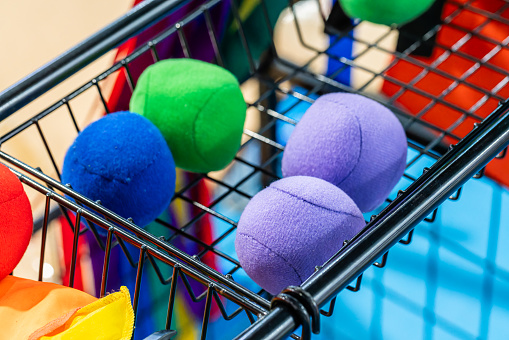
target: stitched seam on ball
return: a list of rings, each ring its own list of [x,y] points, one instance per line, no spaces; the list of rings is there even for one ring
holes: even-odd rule
[[[338,183],[335,185],[337,186],[341,185],[354,171],[360,162],[361,157],[363,148],[362,147],[363,145],[362,130],[360,122],[357,116],[354,113],[352,114],[356,120],[358,124],[359,130],[360,143],[359,144],[359,151],[358,158],[355,165],[347,175]]]
[[[297,199],[304,202],[323,209],[336,213],[349,216],[352,217],[362,219],[364,222],[364,218],[360,217],[356,215],[341,211],[334,210],[312,202],[297,196],[286,191],[281,189],[277,188],[271,186],[270,189],[273,189],[279,191]]]
[[[128,181],[119,179],[112,177],[107,177],[102,174],[94,172],[95,171],[90,171],[87,166],[83,164],[78,160],[76,160],[76,164],[81,166],[84,170],[90,174],[92,174],[100,177],[107,180],[111,181],[115,181],[124,184],[128,184]],[[160,155],[160,153],[157,153],[153,158],[151,162],[147,164],[147,166],[139,170],[137,173],[133,174],[132,178],[133,178],[150,167],[153,163],[154,164]]]
[[[259,244],[263,247],[267,249],[283,260],[295,273],[298,277],[302,284],[303,280],[304,281],[297,271],[288,260],[287,261],[284,257],[262,243],[252,236],[241,232],[237,234],[251,239]]]
[[[18,198],[21,196],[22,196],[23,192],[22,190],[18,195],[5,201],[0,202],[0,204],[3,204],[9,202]]]
[[[201,114],[202,110],[207,106],[209,102],[212,98],[214,94],[215,93],[211,93],[211,95],[207,99],[202,107],[198,112],[194,120],[193,121],[191,137],[194,148],[199,158],[206,164],[210,166],[211,166],[204,156],[201,153],[196,143],[195,134],[196,136],[196,123]]]
[[[201,108],[193,122],[192,131],[192,139],[194,147],[198,156],[209,166],[215,166],[211,164],[210,164],[206,158],[201,154],[201,152],[197,146],[195,138],[196,130],[196,124],[198,120],[201,116],[202,111],[209,103],[213,98],[215,94],[216,96],[223,92],[226,89],[231,87],[233,86],[225,86],[221,88],[215,93],[212,93],[206,101],[202,108]]]
[[[360,147],[357,160],[355,164],[351,169],[349,173],[338,183],[334,185],[338,186],[344,182],[353,172],[357,166],[359,164],[362,152],[362,130],[360,122],[358,118],[355,114],[356,113],[352,113],[358,124],[359,130],[360,143],[359,144]],[[346,105],[342,102],[339,102],[331,99],[327,97],[320,97],[319,99],[323,100],[323,101],[327,102],[348,108],[348,105]]]

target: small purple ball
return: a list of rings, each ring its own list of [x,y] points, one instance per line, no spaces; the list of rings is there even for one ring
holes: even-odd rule
[[[344,93],[335,93],[322,96],[308,109],[288,140],[282,159],[282,172],[284,177],[301,175],[321,178],[337,186],[350,196],[362,212],[371,211],[383,203],[403,174],[406,164],[407,142],[404,130],[399,121],[391,111],[375,101],[360,95]]]
[[[246,207],[238,223],[235,247],[240,263],[250,278],[273,296],[289,285],[299,285],[313,273],[316,266],[322,265],[340,249],[344,241],[353,238],[365,225],[365,221],[360,211],[355,204],[342,190],[323,180],[314,177],[296,176],[282,179],[273,183],[253,197]]]

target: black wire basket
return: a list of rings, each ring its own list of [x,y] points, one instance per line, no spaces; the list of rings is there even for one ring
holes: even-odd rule
[[[298,0],[285,3],[293,15],[295,31],[301,46],[310,56],[305,63],[296,64],[281,54],[273,41],[275,18],[270,6],[281,6],[281,2],[259,1],[258,12],[249,19],[257,30],[249,30],[238,1],[220,1],[146,0],[121,18],[15,85],[0,94],[0,120],[6,120],[32,101],[50,92],[54,87],[106,53],[137,34],[145,34],[145,43],[107,69],[41,111],[30,113],[24,122],[0,136],[0,146],[15,142],[26,131],[40,135],[40,144],[46,152],[49,166],[22,162],[23,156],[1,149],[0,158],[27,186],[43,197],[44,207],[35,228],[42,229],[39,281],[42,277],[48,224],[55,216],[65,216],[74,234],[69,286],[74,283],[78,242],[84,233],[92,233],[105,259],[100,291],[101,297],[109,290],[110,254],[118,246],[137,273],[132,305],[139,320],[142,311],[138,310],[142,277],[147,270],[154,271],[165,294],[161,300],[167,307],[166,330],[155,329],[150,339],[166,339],[176,335],[171,323],[177,291],[187,292],[194,303],[205,300],[201,338],[206,339],[211,310],[216,307],[224,319],[234,321],[243,318],[252,324],[237,339],[278,339],[288,337],[308,339],[311,333],[320,331],[320,315],[329,316],[333,314],[337,294],[346,289],[356,292],[361,288],[362,273],[372,265],[382,269],[387,264],[389,251],[396,243],[411,244],[414,226],[423,221],[434,222],[439,206],[446,200],[458,200],[464,183],[473,177],[483,177],[485,166],[495,157],[502,158],[509,143],[509,105],[498,92],[509,77],[508,71],[489,61],[497,52],[506,48],[505,39],[498,41],[485,35],[483,30],[491,23],[509,24],[503,14],[509,7],[504,1],[499,8],[489,11],[476,5],[476,1],[446,1],[450,9],[441,20],[430,20],[425,32],[416,32],[411,25],[378,28],[378,36],[368,41],[353,32],[366,23],[345,18],[336,25],[320,14],[320,21],[330,37],[330,44],[324,49],[315,48],[305,38],[305,30],[297,12]],[[76,134],[84,127],[73,110],[73,103],[92,91],[106,113],[111,111],[102,85],[111,77],[124,73],[132,92],[136,82],[130,69],[140,58],[150,58],[152,63],[158,61],[161,45],[170,38],[178,41],[181,50],[174,57],[196,57],[195,41],[206,41],[213,50],[212,62],[233,71],[243,83],[256,80],[259,91],[255,99],[245,104],[262,122],[256,130],[245,128],[243,143],[229,170],[237,175],[230,177],[219,177],[209,174],[198,174],[178,188],[172,201],[193,206],[193,215],[184,224],[176,225],[162,219],[155,221],[168,232],[163,236],[151,233],[78,193],[60,181],[60,168],[52,148],[59,135],[45,131],[46,121],[56,113],[67,116]],[[411,167],[425,157],[433,160],[433,164],[422,169],[422,175],[405,172],[406,187],[388,200],[386,206],[371,218],[363,230],[344,244],[339,252],[322,266],[300,287],[289,287],[275,298],[235,278],[242,269],[237,259],[224,251],[224,244],[233,242],[237,218],[223,213],[217,207],[240,199],[246,202],[262,187],[279,178],[278,161],[285,147],[275,141],[275,127],[277,120],[296,125],[294,120],[275,110],[277,99],[283,96],[295,98],[295,103],[312,103],[314,96],[338,91],[358,93],[376,100],[390,108],[399,118],[406,130],[409,148],[415,151],[407,166]],[[231,38],[240,47],[241,57],[236,60],[227,55],[216,29],[215,14],[225,4],[229,5],[231,26],[235,28]],[[192,230],[204,215],[219,220],[226,226],[212,241],[199,240]],[[470,81],[469,77],[482,67],[502,76],[502,80],[488,89]],[[449,100],[448,96],[461,86],[475,90],[481,96],[467,107]],[[189,193],[200,183],[214,184],[220,192],[210,202],[202,203]],[[454,56],[472,63],[460,76],[441,70],[440,65]],[[461,44],[446,46],[435,38],[446,26],[464,34]],[[471,55],[460,47],[473,39],[488,41],[493,49],[481,56]],[[311,63],[325,56],[339,65],[333,73],[325,75],[312,70]],[[448,79],[448,87],[427,92],[418,85],[429,75]],[[400,104],[400,99],[411,94],[425,99],[425,104],[416,112],[410,113]],[[345,41],[352,41],[362,48],[350,57],[335,54],[332,47]],[[366,65],[361,58],[374,51],[387,55],[391,60],[383,67]],[[455,20],[467,11],[485,19],[475,27],[463,27]],[[414,65],[418,70],[398,79],[391,71],[399,62]],[[342,73],[361,71],[365,82],[353,85],[338,80]],[[427,114],[439,108],[442,116],[450,114],[452,122],[446,127],[427,118]],[[389,81],[396,90],[383,96],[370,88],[379,81]],[[201,260],[206,254],[228,264],[221,273]],[[177,238],[196,244],[197,253],[187,253],[173,244]],[[148,37],[143,31],[162,20],[172,21],[156,35]],[[399,31],[398,49],[392,50],[384,45],[384,40]],[[421,61],[434,48],[443,51],[442,57],[428,63]],[[480,112],[485,104],[492,101],[501,102],[489,116]],[[259,151],[257,159],[249,159],[244,151],[255,146]],[[288,83],[296,84],[306,89],[303,93],[292,90]],[[108,237],[102,238],[95,228],[106,228]],[[466,123],[472,128],[468,134],[458,132]],[[259,184],[256,190],[246,189],[250,180]],[[260,39],[268,41],[262,50],[256,44]],[[317,13],[325,12],[318,1],[311,1],[321,10]],[[302,335],[291,334],[302,325]],[[136,249],[136,253],[128,251],[128,244]],[[195,26],[199,20],[205,25]]]

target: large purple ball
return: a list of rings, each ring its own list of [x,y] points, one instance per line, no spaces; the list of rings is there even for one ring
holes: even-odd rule
[[[250,278],[270,293],[275,295],[289,285],[299,285],[313,273],[316,266],[322,265],[340,249],[344,241],[350,239],[364,227],[365,223],[362,214],[355,204],[342,190],[323,180],[314,177],[296,176],[282,179],[274,183],[254,196],[246,207],[238,223],[235,247],[240,263]]]
[[[337,186],[350,196],[362,212],[368,212],[382,204],[401,177],[405,169],[407,152],[407,143],[404,129],[393,113],[381,104],[360,95],[341,93],[323,95],[308,109],[288,140],[282,159],[282,172],[284,177],[301,175],[321,178]]]

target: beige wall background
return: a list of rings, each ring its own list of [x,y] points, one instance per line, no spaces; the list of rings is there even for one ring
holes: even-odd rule
[[[15,82],[54,58],[126,12],[127,12],[134,0],[73,0],[69,1],[59,0],[18,0],[14,1],[0,1],[0,92]]]
[[[29,0],[0,1],[0,91],[2,91],[58,56],[125,13],[130,9],[134,0],[49,0],[45,1]],[[104,70],[113,63],[114,56],[114,52],[106,55],[42,96],[4,121],[0,122],[0,135],[4,134],[60,99]],[[35,127],[31,127],[1,146],[2,150],[32,166],[42,168],[45,173],[55,176],[55,171],[50,161],[41,139]],[[61,168],[65,151],[76,135],[68,111],[59,109],[39,122],[54,155],[57,166]],[[94,115],[101,113],[97,91],[88,91],[70,103],[80,127],[84,127],[88,120],[94,119]],[[41,207],[41,195],[27,190],[36,216]],[[108,94],[107,82],[100,84]]]
[[[130,9],[134,0],[16,0],[14,1],[0,1],[0,92],[50,61],[125,13]],[[77,88],[110,66],[114,58],[114,52],[108,54],[10,117],[0,123],[0,135],[4,134]],[[36,128],[29,128],[1,146],[1,150],[33,166],[39,166],[51,176],[55,173]],[[60,109],[41,120],[41,126],[55,156],[57,165],[61,168],[65,151],[77,134],[67,112]],[[61,248],[57,245],[60,239],[57,228],[49,227],[44,270],[44,281],[59,282],[60,260],[57,250]],[[83,127],[101,111],[98,105],[97,92],[89,91],[70,103],[79,125]],[[40,247],[40,233],[35,233],[23,259],[15,270],[15,275],[28,278],[37,279]],[[36,219],[44,207],[44,197],[26,186],[26,191],[30,198]],[[107,83],[102,83],[102,88],[108,93]],[[94,292],[94,287],[86,287],[86,291]]]
[[[0,1],[0,92],[86,38],[128,11],[135,0],[27,0]],[[87,82],[110,66],[114,60],[115,50],[101,58],[0,123],[0,137]],[[56,173],[36,128],[32,126],[0,146],[1,150],[34,167],[39,167],[47,174],[56,178]],[[40,121],[41,127],[54,156],[57,168],[61,169],[65,152],[76,136],[76,131],[65,106],[58,109]],[[306,50],[299,49],[291,11],[284,11],[276,28],[275,40],[278,50],[282,56],[298,64],[307,62]],[[79,126],[83,128],[104,112],[96,89],[92,88],[72,100],[70,104]],[[320,18],[315,0],[301,2],[297,15],[306,26],[305,41],[322,44],[321,49],[326,48],[327,40],[323,33],[323,23]],[[22,262],[15,271],[16,275],[31,278],[37,278],[40,244],[40,234],[35,234]],[[46,259],[49,270],[44,269],[45,280],[59,277],[58,253],[50,253],[48,249],[60,249],[58,229],[50,227]],[[388,29],[364,22],[357,30],[356,35],[369,42],[375,40]],[[383,66],[382,59],[391,60],[389,55],[381,55],[375,52],[366,54],[355,62],[369,69],[377,65]],[[26,186],[35,218],[41,216],[44,208],[45,197]],[[250,81],[243,84],[242,89],[247,102],[254,102],[258,97],[258,82]],[[260,113],[252,107],[248,112],[246,127],[257,132]],[[115,74],[100,83],[104,95],[108,97]],[[354,88],[370,79],[371,74],[356,73]],[[395,36],[391,35],[383,42],[389,46],[395,45]],[[354,54],[360,53],[366,47],[361,44],[354,44]],[[326,60],[322,60],[315,66],[321,71],[325,70]],[[380,84],[376,81],[366,90],[376,92]],[[224,171],[209,175],[220,179]]]

